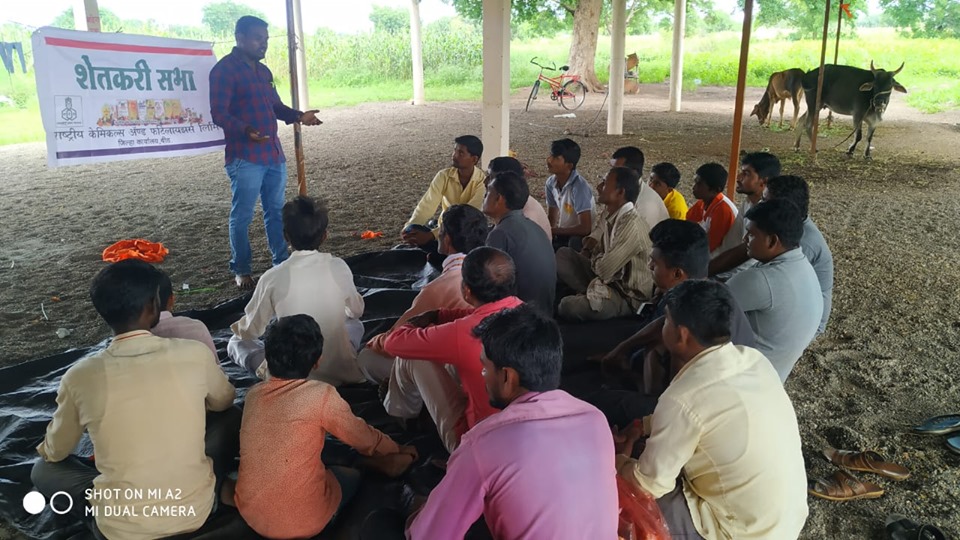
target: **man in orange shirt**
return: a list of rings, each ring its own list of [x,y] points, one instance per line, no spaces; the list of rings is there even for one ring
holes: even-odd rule
[[[709,247],[712,258],[717,254],[737,217],[738,211],[734,203],[723,193],[727,180],[727,172],[723,166],[717,163],[707,163],[697,169],[693,187],[693,194],[698,200],[689,210],[686,215],[686,220],[695,222],[700,224],[708,234]]]
[[[270,378],[254,386],[247,394],[240,434],[240,464],[234,500],[242,517],[260,535],[274,539],[308,538],[319,534],[359,489],[360,471],[345,467],[325,467],[320,458],[328,432],[363,455],[356,464],[396,478],[416,460],[416,448],[400,445],[353,414],[349,405],[331,384],[306,378],[322,360],[323,336],[317,322],[308,315],[300,314],[281,318],[270,325],[265,333],[265,349]]]

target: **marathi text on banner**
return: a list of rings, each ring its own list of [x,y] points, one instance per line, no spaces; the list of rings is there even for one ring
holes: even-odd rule
[[[216,61],[211,43],[123,34],[88,33],[45,27],[36,31],[33,36],[37,83],[43,121],[47,136],[48,166],[56,166],[142,158],[192,155],[220,150],[223,146],[223,132],[210,119],[209,92],[209,73]]]

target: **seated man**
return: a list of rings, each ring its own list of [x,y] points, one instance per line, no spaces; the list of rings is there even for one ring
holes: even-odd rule
[[[770,359],[784,383],[805,349],[814,338],[823,312],[822,292],[815,272],[799,247],[803,231],[803,219],[799,209],[791,201],[774,199],[760,204],[750,210],[746,216],[747,231],[745,239],[749,256],[757,260],[758,264],[735,275],[727,283],[731,293],[744,310],[756,336],[756,348]]]
[[[636,210],[647,223],[648,227],[652,228],[658,223],[670,217],[664,202],[660,195],[645,183],[641,181],[639,194],[635,203]],[[626,167],[635,170],[640,178],[643,179],[644,154],[638,147],[629,146],[619,148],[612,154],[611,165],[615,167]]]
[[[661,222],[649,232],[652,248],[650,252],[649,267],[658,290],[665,292],[688,280],[706,279],[709,256],[707,235],[699,225],[691,222],[671,219]],[[652,314],[652,320],[634,335],[622,342],[599,360],[605,363],[643,373],[644,390],[646,394],[656,396],[660,394],[675,374],[668,368],[669,357],[662,342],[662,330],[665,320],[665,298],[661,298]],[[734,301],[730,332],[732,342],[736,345],[753,347],[755,343],[755,336],[748,320],[739,305]],[[646,416],[651,412],[638,413],[634,417]],[[612,422],[624,426],[623,421]]]
[[[504,172],[498,174],[488,181],[486,193],[483,204],[483,212],[496,223],[487,239],[487,245],[504,251],[513,259],[516,269],[517,296],[525,302],[533,304],[548,316],[553,316],[557,276],[556,261],[550,240],[544,235],[537,225],[523,215],[522,208],[529,195],[527,181],[513,172]]]
[[[671,219],[685,220],[688,209],[684,196],[676,189],[680,181],[681,175],[678,169],[671,163],[664,162],[654,165],[651,170],[648,185],[652,189],[661,197]]]
[[[734,203],[723,193],[727,182],[727,172],[722,165],[715,163],[707,163],[697,169],[693,187],[693,194],[698,200],[688,211],[686,220],[695,222],[701,225],[708,234],[711,259],[729,248],[723,242],[736,244],[736,239],[730,240],[728,233],[734,225],[738,212]]]
[[[599,188],[599,201],[606,205],[592,234],[584,240],[584,249],[579,253],[568,247],[556,252],[558,279],[577,293],[561,300],[558,309],[559,316],[573,320],[603,320],[632,314],[653,294],[653,282],[646,265],[650,249],[648,225],[635,211],[633,203],[639,193],[640,179],[634,170],[623,167],[614,167]]]
[[[438,248],[437,234],[439,227],[431,228],[428,223],[434,218],[439,205],[441,218],[444,212],[451,206],[457,204],[467,204],[480,210],[484,191],[484,173],[478,166],[483,150],[482,142],[476,136],[466,135],[456,138],[452,159],[452,166],[438,172],[430,184],[427,191],[421,198],[401,233],[401,238],[404,243],[421,248],[429,253],[436,252]]]
[[[456,448],[463,433],[496,411],[490,406],[479,364],[480,340],[471,334],[473,328],[486,316],[522,304],[515,294],[515,267],[508,254],[496,249],[484,246],[472,250],[462,261],[462,295],[472,309],[443,309],[427,312],[412,319],[389,334],[384,343],[384,351],[397,358],[384,402],[387,413],[398,418],[416,418],[425,405],[436,425],[441,439],[450,453]]]
[[[319,326],[311,316],[301,314],[280,318],[269,326],[264,339],[270,378],[252,387],[247,394],[240,433],[240,464],[235,496],[237,508],[245,521],[260,535],[270,538],[310,538],[321,532],[359,489],[360,471],[346,467],[326,467],[320,458],[328,433],[361,453],[358,465],[371,467],[390,476],[398,476],[413,463],[417,454],[415,448],[400,446],[389,437],[355,416],[335,388],[325,382],[306,379],[317,364],[323,362],[323,337]]]
[[[524,205],[522,211],[523,215],[543,229],[548,238],[552,241],[552,232],[549,217],[541,204],[531,194]],[[497,157],[489,162],[487,172],[487,182],[498,173],[511,171],[517,174],[526,181],[526,176],[524,168],[520,161],[512,157]]]
[[[528,539],[616,539],[618,504],[612,444],[605,419],[595,408],[558,389],[564,351],[558,325],[528,306],[521,306],[486,317],[472,332],[482,341],[481,359],[483,376],[492,404],[503,411],[485,420],[464,435],[461,444],[449,459],[446,475],[411,521],[406,534],[411,540],[463,538],[473,522],[483,515],[493,537],[501,540]]]
[[[442,266],[442,272],[420,290],[409,309],[405,311],[388,332],[374,336],[358,354],[357,363],[367,380],[376,384],[380,384],[388,380],[392,372],[395,357],[388,355],[384,349],[384,342],[389,332],[403,325],[413,317],[426,312],[445,308],[452,309],[463,309],[472,307],[464,300],[461,290],[461,267],[464,256],[475,248],[484,245],[489,231],[487,218],[482,212],[468,205],[452,205],[443,215],[443,223],[439,228],[439,253],[445,256]]]
[[[107,266],[94,278],[90,293],[94,308],[115,333],[108,348],[79,360],[63,374],[57,396],[57,409],[37,450],[42,459],[35,463],[30,477],[39,492],[49,499],[57,492],[66,492],[73,502],[71,513],[107,538],[148,539],[195,531],[203,525],[218,504],[228,503],[231,487],[221,490],[237,450],[241,411],[232,405],[236,392],[206,346],[196,340],[158,338],[149,331],[159,320],[158,271],[146,262],[130,259]],[[97,462],[71,455],[86,430],[90,436]],[[153,515],[144,509],[172,506],[178,510],[170,515]],[[114,496],[85,496],[94,486]],[[180,493],[179,501],[168,501],[166,493]],[[67,505],[59,498],[60,509]]]
[[[663,341],[678,372],[660,399],[649,422],[636,423],[617,438],[617,467],[619,475],[655,496],[673,538],[718,540],[725,539],[797,539],[807,517],[806,475],[796,415],[791,402],[769,361],[755,349],[733,345],[730,341],[730,319],[734,309],[730,295],[721,284],[706,280],[693,280],[679,284],[667,293]],[[637,461],[628,456],[637,438],[650,435]]]
[[[592,232],[595,208],[593,192],[589,184],[576,170],[581,154],[580,146],[570,138],[553,141],[547,163],[547,167],[551,175],[545,183],[545,193],[548,210],[548,216],[552,230],[552,238],[555,249],[566,246],[579,250],[583,238]]]
[[[769,179],[780,175],[781,165],[778,158],[770,153],[763,152],[747,153],[741,159],[740,168],[736,182],[736,192],[746,196],[739,208],[736,219],[727,237],[735,239],[734,246],[719,253],[710,263],[710,275],[717,275],[720,280],[725,281],[741,270],[753,266],[757,262],[746,257],[746,248],[742,241],[745,231],[744,216],[750,209],[761,201],[765,185]]]
[[[317,251],[327,236],[328,212],[325,204],[302,195],[284,204],[282,215],[285,239],[295,249],[287,260],[265,272],[259,281],[242,318],[231,326],[234,335],[228,344],[228,354],[234,362],[264,379],[267,373],[261,336],[272,319],[297,314],[308,314],[316,320],[325,334],[325,360],[310,377],[336,385],[361,381],[365,379],[356,364],[356,354],[363,336],[363,326],[359,319],[364,311],[364,300],[355,287],[351,270],[341,258]]]
[[[217,356],[217,346],[213,344],[213,337],[205,324],[189,317],[173,316],[173,285],[170,281],[170,277],[163,270],[157,269],[157,277],[160,281],[159,285],[160,297],[160,320],[157,325],[150,329],[150,333],[158,337],[188,339],[198,341],[209,347],[215,360]]]

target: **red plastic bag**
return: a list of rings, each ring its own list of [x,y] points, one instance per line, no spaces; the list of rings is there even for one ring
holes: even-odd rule
[[[103,261],[112,263],[131,258],[138,259],[150,263],[161,263],[170,251],[160,243],[151,242],[143,239],[128,239],[119,241],[105,249],[102,254]]]
[[[655,500],[650,494],[617,475],[618,498],[620,510],[618,530],[619,537],[625,540],[672,540],[661,512]]]

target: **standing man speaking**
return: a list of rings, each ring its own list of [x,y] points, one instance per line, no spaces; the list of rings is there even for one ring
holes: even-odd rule
[[[232,200],[229,223],[231,253],[230,268],[240,289],[252,289],[254,285],[251,267],[252,258],[248,232],[258,195],[261,201],[267,238],[272,255],[272,262],[275,266],[288,258],[288,251],[283,231],[281,211],[284,204],[287,175],[285,159],[278,136],[277,120],[308,125],[320,125],[316,110],[301,112],[283,105],[277,92],[271,71],[260,62],[265,56],[269,39],[267,23],[257,17],[243,16],[237,21],[235,29],[236,46],[214,66],[210,73],[210,100],[212,121],[225,132],[225,169],[231,182]]]

